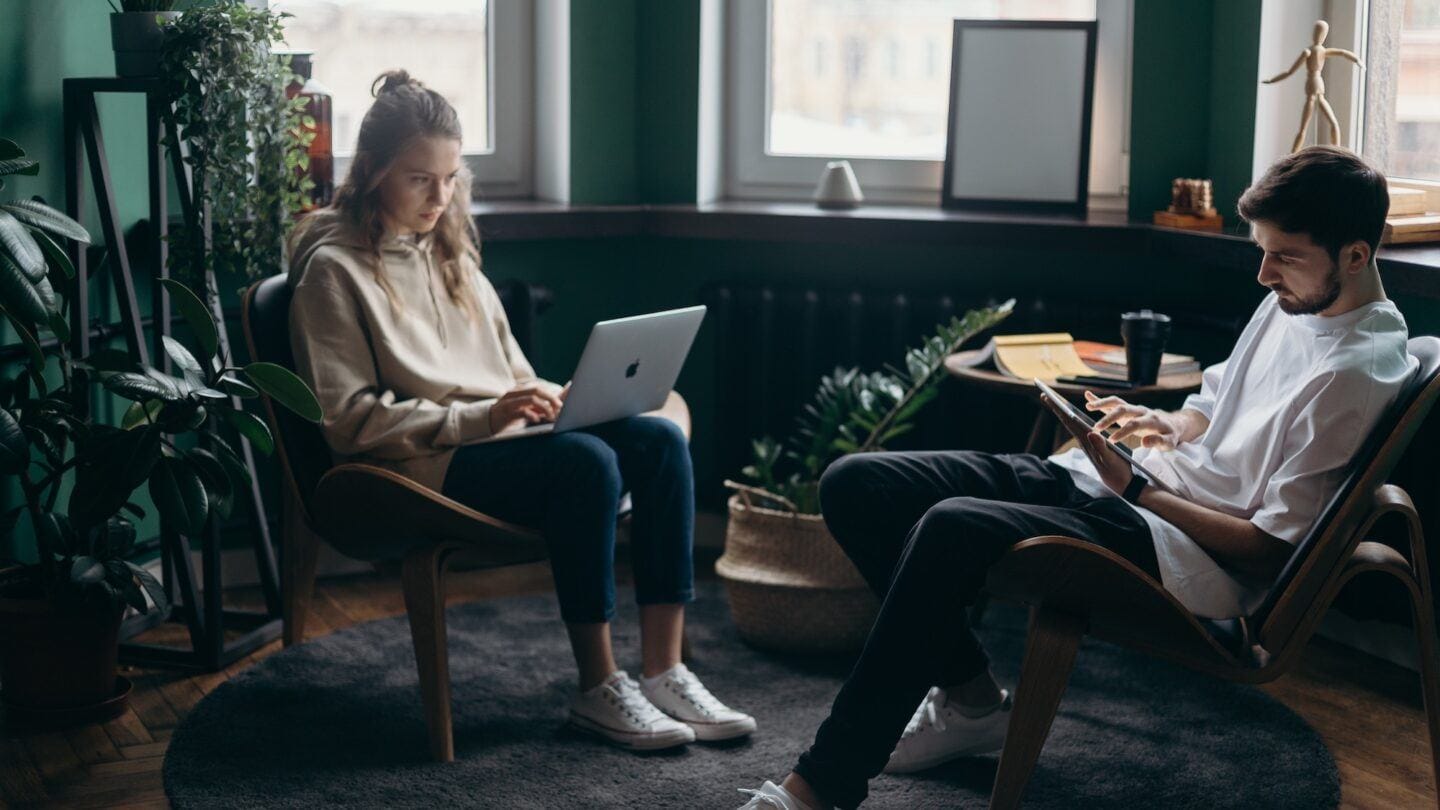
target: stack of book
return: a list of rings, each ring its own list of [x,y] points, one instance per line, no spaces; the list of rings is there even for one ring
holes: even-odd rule
[[[953,361],[959,365],[977,367],[988,364],[1006,375],[1025,379],[1037,378],[1048,380],[1064,377],[1095,375],[1127,379],[1126,353],[1123,346],[1089,341],[1076,341],[1069,333],[1043,333],[1037,334],[995,336],[984,348],[959,353]],[[1196,357],[1165,352],[1162,359],[1160,376],[1198,372],[1201,367]]]
[[[1103,375],[1126,377],[1128,372],[1124,346],[1087,341],[1074,341],[1074,347],[1076,352],[1084,363]],[[1159,372],[1160,376],[1198,372],[1202,368],[1195,357],[1167,352],[1163,354]]]

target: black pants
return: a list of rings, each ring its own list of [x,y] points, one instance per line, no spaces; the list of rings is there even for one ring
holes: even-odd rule
[[[822,477],[820,493],[823,515],[832,533],[883,603],[864,649],[809,749],[794,768],[826,801],[851,809],[866,798],[868,780],[881,772],[913,712],[931,686],[957,686],[986,671],[989,659],[968,625],[966,608],[974,603],[990,569],[1017,541],[1052,533],[1086,540],[1118,553],[1159,579],[1151,532],[1143,520],[1119,497],[1091,498],[1077,488],[1066,470],[1038,456],[953,452],[859,454],[840,458]]]

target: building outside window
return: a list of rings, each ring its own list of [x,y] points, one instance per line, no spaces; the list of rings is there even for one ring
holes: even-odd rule
[[[933,202],[938,199],[948,117],[952,23],[955,18],[1100,20],[1091,185],[1096,196],[1124,200],[1127,150],[1130,0],[749,0],[730,4],[727,168],[728,196],[740,198],[806,198],[827,159],[850,158],[869,198],[881,202]],[[836,70],[821,71],[811,67],[822,50],[840,56]]]
[[[1394,179],[1440,183],[1440,0],[1405,0],[1391,3],[1371,2],[1369,12],[1369,47],[1365,88],[1364,153]]]
[[[457,109],[464,135],[462,149],[476,179],[476,196],[499,197],[528,196],[531,192],[532,87],[530,82],[534,20],[529,0],[269,0],[270,8],[294,15],[285,26],[286,47],[315,52],[314,77],[333,92],[333,130],[337,169],[342,171],[353,154],[363,116],[373,100],[370,94],[372,81],[383,71],[401,67],[448,99]]]

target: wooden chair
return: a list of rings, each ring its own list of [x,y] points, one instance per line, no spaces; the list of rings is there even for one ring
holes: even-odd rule
[[[1246,619],[1218,623],[1197,618],[1149,575],[1113,552],[1069,537],[1041,536],[1018,543],[992,570],[986,585],[994,597],[1031,605],[1029,632],[1011,720],[992,792],[991,808],[1016,808],[1052,725],[1083,634],[1089,634],[1235,682],[1267,683],[1288,671],[1342,586],[1358,574],[1375,570],[1392,575],[1402,584],[1411,600],[1436,785],[1440,790],[1440,668],[1436,662],[1434,608],[1421,523],[1408,493],[1386,480],[1440,395],[1440,338],[1422,337],[1410,340],[1409,352],[1421,361],[1418,374],[1358,455],[1352,472],[1308,537],[1302,541],[1259,610]],[[1365,539],[1380,518],[1394,514],[1402,519],[1409,546],[1409,558],[1388,545]]]
[[[265,410],[275,438],[284,484],[281,578],[285,645],[302,641],[316,573],[317,554],[321,538],[349,557],[367,561],[402,559],[402,587],[414,646],[432,757],[445,763],[454,759],[445,617],[444,577],[448,567],[460,558],[479,567],[492,568],[538,562],[548,556],[541,532],[485,515],[387,469],[363,463],[331,464],[331,454],[319,427],[264,399]],[[244,292],[241,321],[251,357],[295,369],[287,322],[292,291],[283,275],[259,281]],[[673,391],[664,407],[654,414],[673,420],[690,436],[690,416],[684,400]]]

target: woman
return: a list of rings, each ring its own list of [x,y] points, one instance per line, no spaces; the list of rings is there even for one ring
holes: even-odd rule
[[[332,206],[305,219],[290,242],[291,332],[298,370],[314,388],[326,414],[321,427],[337,461],[360,458],[383,465],[484,513],[542,530],[549,548],[558,597],[579,671],[580,690],[570,703],[570,723],[625,748],[649,750],[747,735],[756,727],[753,718],[724,707],[680,661],[684,603],[692,599],[693,480],[686,436],[669,420],[640,416],[568,433],[482,444],[472,443],[510,426],[553,420],[567,390],[538,378],[514,339],[496,292],[479,269],[478,240],[468,214],[470,179],[461,156],[461,131],[454,108],[441,96],[398,70],[382,74],[371,88],[376,100],[362,122],[355,157]],[[641,619],[643,670],[638,682],[615,666],[608,627],[614,610],[613,566],[615,525],[623,489],[633,496],[633,565]]]

